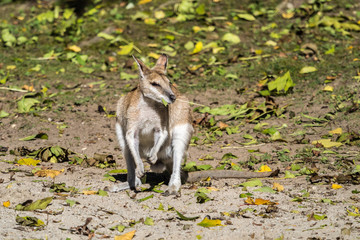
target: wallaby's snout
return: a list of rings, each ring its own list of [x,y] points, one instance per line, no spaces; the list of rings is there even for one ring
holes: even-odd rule
[[[176,97],[172,92],[169,96],[169,98],[171,101],[171,103],[174,103],[176,99]]]

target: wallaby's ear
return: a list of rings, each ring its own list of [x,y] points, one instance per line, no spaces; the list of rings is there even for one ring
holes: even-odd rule
[[[133,54],[132,56],[137,64],[139,69],[139,71],[141,78],[144,78],[146,74],[147,75],[150,71],[149,69],[141,60],[137,59]]]
[[[168,58],[166,54],[161,54],[161,55],[157,61],[156,64],[155,68],[164,72],[165,74],[166,72],[168,60]]]

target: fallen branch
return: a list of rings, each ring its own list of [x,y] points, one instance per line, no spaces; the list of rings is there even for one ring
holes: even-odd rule
[[[183,178],[184,182],[193,183],[193,182],[197,182],[210,177],[211,178],[218,179],[235,178],[242,179],[257,178],[274,177],[278,175],[279,171],[279,169],[277,169],[277,170],[269,172],[250,172],[231,170],[213,170],[203,171],[187,172],[183,172]]]

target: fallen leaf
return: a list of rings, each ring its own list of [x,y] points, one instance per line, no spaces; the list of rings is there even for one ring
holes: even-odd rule
[[[228,42],[232,44],[236,44],[241,42],[240,38],[238,38],[240,37],[232,33],[227,33],[222,37],[222,41],[224,41]]]
[[[279,192],[283,191],[284,190],[284,186],[276,182],[274,183],[273,184],[273,189]]]
[[[262,165],[258,171],[256,172],[271,172],[272,171],[270,167],[266,165]]]
[[[129,240],[133,239],[133,238],[135,234],[136,230],[132,230],[134,231],[131,231],[122,235],[118,236],[115,236],[114,240]]]
[[[203,43],[200,41],[198,42],[197,42],[192,52],[192,54],[195,54],[201,51],[203,47]]]
[[[228,126],[229,128],[229,125],[221,121],[219,121],[218,124],[220,129],[222,130],[227,128]]]
[[[7,208],[10,206],[10,201],[5,201],[4,203],[3,201],[3,206]]]
[[[245,20],[250,21],[254,21],[256,20],[254,16],[250,14],[246,13],[241,13],[236,16],[238,17]]]
[[[140,0],[138,3],[138,5],[140,5],[148,3],[152,1],[153,0]]]
[[[201,222],[196,225],[198,225],[204,227],[208,227],[223,226],[221,223],[221,220],[217,219],[211,220],[213,219],[208,219],[206,216]]]
[[[298,73],[303,74],[314,72],[318,70],[314,67],[310,66],[305,66],[307,67],[303,67],[300,71],[300,72]]]
[[[24,159],[19,159],[17,163],[17,164],[21,165],[25,165],[30,166],[30,165],[35,166],[40,162],[41,162],[40,160],[36,160],[31,158],[22,158]]]
[[[269,201],[271,200],[267,200],[259,198],[258,198],[254,200],[253,198],[249,197],[244,201],[244,202],[249,205],[275,205],[279,203],[274,202]]]
[[[199,218],[199,216],[191,217],[187,217],[180,213],[181,212],[176,211],[177,215],[179,216],[178,219],[186,221],[190,221],[195,220]]]
[[[119,55],[126,55],[130,54],[133,48],[134,48],[134,44],[132,43],[127,44],[129,45],[120,46],[120,48],[121,50],[116,53]]]
[[[283,14],[282,12],[282,17],[285,19],[291,19],[295,14],[295,12],[284,12]]]
[[[47,140],[48,139],[48,135],[45,133],[37,133],[39,134],[29,136],[19,139],[21,141],[28,141],[38,139],[43,139]]]
[[[321,139],[319,140],[313,141],[312,143],[313,145],[320,144],[324,147],[326,148],[337,147],[341,146],[343,144],[339,142],[332,142],[331,139]]]
[[[44,209],[50,204],[53,199],[52,197],[46,197],[48,198],[41,199],[34,202],[30,201],[32,200],[28,201],[27,201],[21,204],[16,205],[15,210],[22,211],[32,211],[40,209],[40,210]],[[28,202],[31,202],[29,205]]]
[[[147,55],[150,57],[155,58],[153,59],[157,59],[161,56],[160,55],[153,52],[151,52]]]
[[[98,193],[98,191],[88,190],[84,190],[81,192],[85,195],[94,195]]]
[[[263,186],[263,182],[262,184],[261,180],[257,179],[253,180],[252,180],[239,184],[242,186],[246,187],[250,187]]]
[[[41,177],[49,177],[54,178],[63,172],[64,172],[64,169],[58,170],[54,170],[47,169],[43,170],[39,170],[34,173],[34,175]]]
[[[70,45],[72,46],[68,46],[67,49],[72,51],[75,52],[80,52],[81,50],[81,48],[75,45]]]
[[[148,217],[147,216],[145,220],[144,221],[145,226],[146,225],[153,226],[154,224],[154,220],[152,218]]]
[[[342,128],[337,128],[333,130],[328,132],[330,134],[337,134],[341,135],[342,133]]]
[[[324,87],[323,90],[324,91],[333,92],[334,88],[331,86],[328,85]]]
[[[332,184],[332,187],[330,188],[334,189],[338,189],[342,188],[342,186],[337,184]]]
[[[21,225],[23,226],[38,227],[43,226],[44,224],[44,222],[35,217],[26,216],[24,217],[17,216],[16,218],[16,222]]]

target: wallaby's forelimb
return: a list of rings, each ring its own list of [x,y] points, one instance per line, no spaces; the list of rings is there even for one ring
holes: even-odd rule
[[[191,183],[197,182],[202,180],[208,178],[208,177],[216,179],[233,178],[247,179],[252,178],[260,178],[277,176],[279,172],[279,170],[277,170],[269,172],[250,172],[231,170],[208,170],[206,171],[184,172],[182,173],[182,177],[184,181],[184,182]]]

